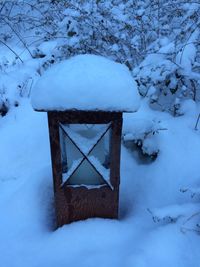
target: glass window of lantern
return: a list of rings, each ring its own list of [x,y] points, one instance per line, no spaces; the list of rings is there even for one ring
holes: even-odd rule
[[[107,124],[60,124],[60,142],[61,146],[62,166],[62,174],[63,182],[69,185],[90,185],[97,186],[106,184],[110,185],[110,145],[111,123]]]

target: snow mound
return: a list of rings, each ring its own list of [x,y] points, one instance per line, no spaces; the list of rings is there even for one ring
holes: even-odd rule
[[[140,100],[136,84],[126,66],[96,55],[78,55],[51,67],[38,81],[32,91],[32,105],[35,110],[59,110],[61,111],[74,109],[79,110],[94,110],[117,111],[122,111],[133,112],[138,110]]]

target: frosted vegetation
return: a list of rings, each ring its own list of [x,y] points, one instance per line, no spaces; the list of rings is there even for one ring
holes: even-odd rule
[[[109,1],[86,1],[82,0],[76,1],[44,1],[35,0],[31,1],[1,1],[0,6],[0,28],[1,44],[13,54],[15,60],[5,57],[1,58],[1,69],[5,70],[8,66],[20,63],[25,56],[41,60],[36,70],[40,76],[51,64],[77,54],[84,53],[91,53],[105,56],[125,64],[132,70],[139,86],[140,93],[144,96],[148,96],[150,103],[154,108],[169,111],[175,115],[180,115],[182,99],[188,99],[199,100],[199,73],[200,67],[199,28],[200,24],[199,17],[199,5],[198,1],[161,0],[157,1],[121,1],[117,0]],[[22,80],[17,91],[23,91],[27,86],[29,91],[32,76]],[[9,105],[4,101],[4,106]],[[4,87],[3,91],[8,90]]]
[[[36,266],[95,266],[178,267],[199,267],[200,227],[200,176],[199,172],[200,160],[200,49],[200,1],[162,0],[130,1],[114,0],[78,1],[47,1],[39,0],[23,1],[0,1],[0,227],[0,242],[1,266],[11,267]],[[56,64],[72,56],[85,53],[102,56],[127,66],[136,82],[142,101],[138,113],[124,115],[122,142],[120,200],[120,221],[93,219],[65,226],[53,232],[54,224],[52,178],[46,113],[35,113],[30,104],[30,96],[33,88],[39,79]],[[90,159],[96,165],[95,159]]]

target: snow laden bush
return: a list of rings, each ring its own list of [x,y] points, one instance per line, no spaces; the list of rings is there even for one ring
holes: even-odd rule
[[[182,99],[192,98],[195,102],[200,100],[200,86],[199,82],[200,60],[200,35],[199,31],[200,25],[200,3],[190,0],[186,2],[177,0],[129,1],[111,0],[113,1],[97,0],[60,1],[56,0],[47,1],[43,0],[22,1],[14,0],[15,1],[6,0],[0,2],[0,43],[12,52],[15,57],[15,61],[23,62],[22,53],[27,52],[32,59],[44,59],[36,71],[40,75],[53,64],[76,54],[89,53],[105,56],[119,62],[126,64],[132,72],[138,83],[140,94],[149,98],[150,107],[170,112],[175,116],[182,115],[181,109]],[[54,46],[50,53],[45,48],[43,44],[54,41]],[[18,52],[12,45],[17,42],[21,47],[22,51]],[[5,59],[1,69],[12,63]]]
[[[124,121],[123,134],[123,142],[127,148],[128,148],[133,151],[137,151],[139,157],[141,161],[145,162],[149,159],[154,160],[157,158],[159,151],[159,133],[163,130],[167,130],[166,128],[162,127],[162,125],[160,121],[144,119],[135,119],[126,117]]]
[[[162,42],[158,42],[164,37],[168,38],[175,44],[175,49],[173,53],[177,54],[182,50],[186,50],[189,43],[194,42],[196,47],[199,41],[191,40],[190,36],[197,29],[200,22],[198,17],[199,7],[198,3],[195,4],[190,0],[186,3],[172,0],[134,1],[126,0],[128,1],[114,0],[110,1],[100,0],[96,0],[60,1],[56,0],[46,1],[42,0],[22,1],[11,1],[7,0],[0,3],[0,39],[2,43],[10,47],[10,43],[13,39],[17,39],[33,58],[46,56],[45,54],[33,52],[31,46],[36,46],[45,41],[58,40],[58,45],[61,57],[68,57],[76,54],[85,53],[91,53],[98,54],[109,57],[115,60],[126,64],[131,70],[137,65],[150,53],[159,52],[159,48],[162,47]]]
[[[177,65],[173,63],[169,60],[159,55],[155,54],[147,57],[141,64],[141,65],[134,70],[134,74],[139,88],[140,94],[144,97],[148,97],[150,106],[154,109],[163,111],[167,111],[175,116],[184,115],[181,109],[183,100],[191,99],[195,101],[200,101],[200,85],[199,81],[200,75],[196,73],[191,73],[190,75],[181,67],[177,67]]]
[[[151,215],[154,222],[160,225],[165,225],[171,223],[177,223],[179,226],[182,233],[193,232],[200,234],[200,211],[199,207],[200,193],[200,187],[195,187],[191,188],[190,187],[186,188],[181,188],[180,191],[182,193],[187,194],[187,198],[188,202],[181,204],[172,205],[157,209],[147,209],[148,211]],[[189,201],[188,199],[189,196]]]
[[[169,20],[165,25],[166,32],[163,28],[158,39],[153,43],[149,49],[148,54],[144,61],[136,68],[134,70],[133,74],[137,81],[141,95],[149,97],[150,107],[164,111],[168,111],[175,116],[182,115],[181,108],[182,100],[189,99],[196,101],[200,101],[200,77],[199,73],[200,69],[200,31],[200,20],[198,15],[200,11],[200,4],[196,3],[184,3],[180,2],[180,8],[175,8],[173,4],[169,14],[168,5],[163,5],[164,9],[162,11],[163,16],[162,21],[166,23],[166,16]],[[167,31],[171,28],[170,32]]]
[[[154,23],[153,9],[156,8],[156,2],[148,1],[144,3],[137,1],[122,1],[114,0],[110,1],[100,0],[92,0],[88,1],[84,0],[74,1],[42,1],[38,0],[26,1],[10,1],[8,0],[0,3],[0,12],[1,16],[0,23],[2,31],[0,31],[1,43],[10,47],[9,42],[16,38],[32,57],[36,56],[32,51],[30,47],[33,45],[38,45],[42,42],[57,39],[59,42],[60,52],[60,56],[68,57],[72,55],[83,53],[92,53],[107,56],[117,61],[125,63],[132,69],[134,65],[139,63],[145,56],[148,45],[157,38],[157,30]]]

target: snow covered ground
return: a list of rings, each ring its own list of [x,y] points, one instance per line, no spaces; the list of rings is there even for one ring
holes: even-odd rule
[[[180,207],[188,204],[195,205],[195,200],[188,195],[180,192],[180,188],[195,185],[199,182],[199,171],[200,131],[194,131],[196,105],[184,117],[174,118],[167,114],[150,110],[144,101],[140,112],[124,119],[125,128],[133,119],[161,119],[163,124],[167,129],[159,134],[159,144],[160,152],[158,158],[150,164],[146,165],[139,161],[136,154],[122,146],[121,188],[120,197],[120,220],[90,219],[65,226],[53,232],[53,206],[52,181],[47,123],[46,114],[33,112],[28,98],[20,102],[20,107],[11,109],[7,116],[0,119],[0,159],[1,164],[0,173],[0,244],[1,266],[11,267],[36,266],[132,266],[142,267],[151,266],[190,266],[194,267],[199,266],[199,252],[200,240],[198,235],[192,231],[182,232],[181,228],[184,222],[193,210],[187,211],[185,216],[179,218],[176,223],[169,224],[164,222],[158,223],[154,222],[148,210],[156,209],[159,217],[159,209],[168,212],[165,207],[176,204],[176,210],[168,208],[170,212],[179,213]]]
[[[12,89],[25,80],[30,81],[31,74],[42,64],[42,59],[28,60],[24,54],[24,66],[10,66],[6,73],[1,72],[1,83],[8,88],[7,94],[13,102],[9,111],[6,116],[0,118],[0,267],[35,267],[46,266],[50,267],[83,266],[88,267],[99,266],[110,267],[114,266],[135,267],[178,267],[200,267],[199,247],[200,247],[199,229],[197,224],[200,220],[199,211],[199,191],[194,192],[200,185],[199,163],[200,145],[200,124],[198,130],[194,130],[200,107],[190,99],[182,106],[185,115],[175,118],[164,112],[154,111],[148,107],[146,99],[143,100],[139,112],[124,116],[124,134],[131,132],[136,135],[140,135],[147,129],[160,121],[162,130],[158,131],[153,138],[146,139],[146,151],[154,146],[159,150],[158,157],[147,164],[140,156],[136,150],[131,150],[122,144],[121,169],[120,205],[120,220],[96,219],[90,219],[66,225],[54,231],[53,193],[47,121],[46,114],[33,111],[29,98],[23,98]],[[12,107],[16,98],[19,103],[19,107]],[[21,88],[27,89],[32,85],[27,85]],[[22,93],[29,96],[29,91]]]

